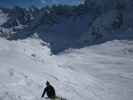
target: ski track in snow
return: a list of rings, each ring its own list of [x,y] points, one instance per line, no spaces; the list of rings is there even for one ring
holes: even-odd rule
[[[45,82],[48,80],[53,84],[56,90],[58,96],[64,97],[68,100],[131,100],[133,97],[133,86],[132,88],[133,80],[133,52],[129,52],[133,50],[133,41],[117,41],[119,40],[112,41],[99,45],[83,48],[84,49],[70,50],[66,51],[66,53],[62,53],[58,55],[51,55],[49,48],[41,45],[42,40],[29,38],[25,40],[10,41],[0,38],[0,69],[1,67],[0,74],[0,100],[45,100],[45,98],[40,98],[44,87],[45,87]]]

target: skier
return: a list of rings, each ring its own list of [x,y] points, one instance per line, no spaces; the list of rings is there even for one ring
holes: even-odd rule
[[[44,97],[45,93],[47,94],[48,98],[56,98],[56,95],[54,87],[47,81],[46,84],[46,86],[41,97]]]

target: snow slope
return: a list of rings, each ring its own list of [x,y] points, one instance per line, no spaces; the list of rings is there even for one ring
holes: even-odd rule
[[[45,85],[46,80],[49,80],[55,87],[57,94],[58,95],[68,99],[66,100],[132,100],[133,98],[133,67],[133,41],[126,41],[128,40],[118,41],[119,40],[112,41],[99,45],[88,47],[82,49],[72,50],[70,49],[58,55],[51,55],[49,48],[46,46],[47,44],[38,39],[34,39],[28,38],[25,40],[10,41],[0,38],[0,96],[0,100],[45,100],[44,98],[40,98],[42,92]]]

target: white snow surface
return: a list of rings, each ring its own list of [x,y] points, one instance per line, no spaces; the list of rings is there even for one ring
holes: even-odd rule
[[[133,41],[121,40],[116,40],[112,41],[102,44],[75,50],[68,50],[64,53],[57,55],[51,55],[50,50],[47,46],[42,46],[42,41],[38,39],[34,39],[30,38],[24,40],[10,41],[0,38],[0,96],[0,100],[45,100],[45,98],[41,98],[41,95],[46,82],[48,79],[55,88],[57,95],[63,97],[68,99],[66,100],[133,100],[133,65]]]

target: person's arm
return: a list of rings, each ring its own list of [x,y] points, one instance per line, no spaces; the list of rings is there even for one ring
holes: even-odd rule
[[[46,90],[46,88],[45,88],[41,97],[44,97]]]

